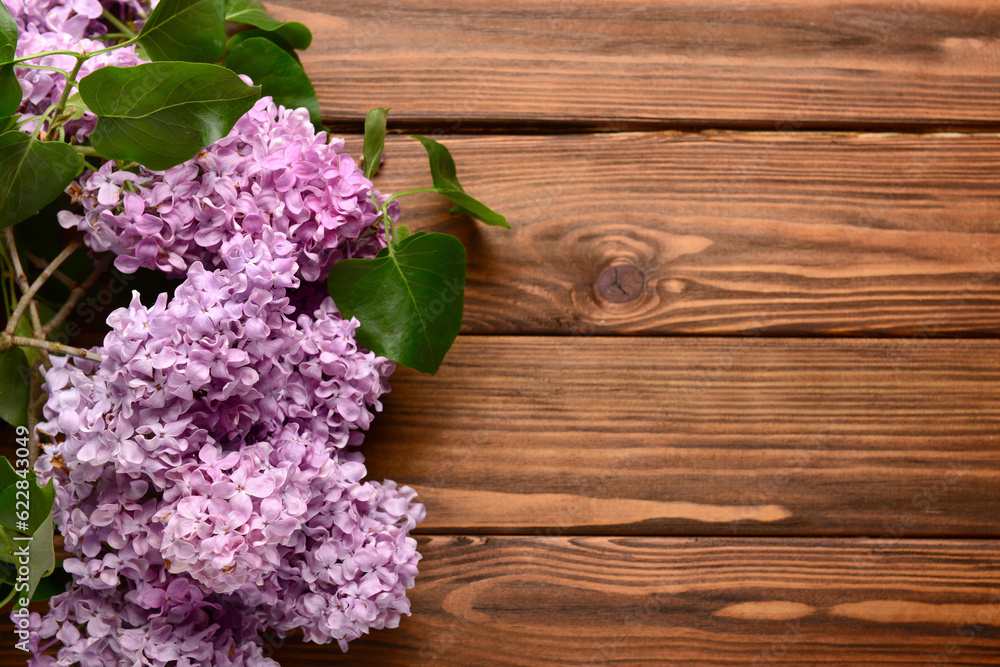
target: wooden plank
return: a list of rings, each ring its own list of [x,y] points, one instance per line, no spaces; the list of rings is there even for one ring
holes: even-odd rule
[[[390,478],[417,488],[428,511],[422,532],[499,533],[549,531],[558,534],[1000,536],[1000,341],[975,340],[865,339],[460,337],[435,378],[400,369],[392,378],[393,389],[363,448],[372,478]]]
[[[413,228],[444,230],[460,236],[470,251],[464,330],[468,333],[620,333],[667,334],[760,332],[765,334],[994,335],[1000,332],[1000,239],[996,219],[1000,204],[1000,136],[722,133],[647,133],[580,136],[448,137],[467,190],[509,216],[512,231],[487,228],[448,213],[449,203],[433,194],[403,198],[403,220]],[[428,166],[418,141],[393,136],[384,171],[375,181],[387,193],[428,186]],[[360,154],[360,137],[351,136],[347,148]]]
[[[346,656],[336,656],[337,664],[399,666],[683,665],[996,665],[1000,652],[1000,550],[995,542],[826,540],[690,540],[655,538],[447,537],[422,540],[423,563],[412,597],[414,616],[403,619],[398,629],[377,632],[352,644]],[[314,664],[332,659],[336,649],[288,640],[274,655],[283,664]]]
[[[1000,41],[1000,6],[990,0],[777,0],[762,3],[620,0],[612,4],[599,0],[391,0],[358,4],[323,0],[276,0],[267,6],[277,18],[306,22],[317,36],[302,59],[316,86],[325,120],[360,125],[367,109],[391,105],[395,119],[412,128],[453,131],[485,126],[564,126],[609,129],[674,126],[786,129],[809,127],[996,127],[1000,121]]]

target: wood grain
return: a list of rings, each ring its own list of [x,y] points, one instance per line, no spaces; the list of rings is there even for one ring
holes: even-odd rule
[[[470,251],[464,329],[465,333],[540,334],[726,334],[752,332],[774,335],[996,335],[1000,329],[1000,136],[713,132],[700,134],[622,133],[612,135],[448,137],[465,189],[510,217],[511,231],[489,228],[448,213],[449,203],[433,194],[404,198],[403,221],[414,229],[434,229],[458,234]],[[418,141],[394,136],[388,143],[386,166],[375,182],[388,193],[429,185],[427,162]],[[623,274],[607,282],[610,271],[633,270],[632,282]],[[360,153],[360,137],[350,136],[347,149]]]
[[[417,488],[428,511],[423,533],[518,533],[543,531],[549,534],[1000,536],[1000,340],[863,339],[460,337],[435,378],[400,369],[392,378],[392,391],[363,448],[371,478],[390,478]]]
[[[779,129],[864,127],[869,128],[979,128],[1000,126],[1000,6],[990,0],[777,0],[762,2],[604,0],[384,0],[359,4],[325,0],[276,0],[267,6],[279,19],[305,21],[318,35],[302,59],[317,88],[325,120],[360,127],[367,109],[391,105],[395,121],[413,129],[459,131],[482,127],[583,127],[601,130],[668,126]]]
[[[421,573],[412,595],[413,613],[398,629],[381,631],[353,643],[345,657],[336,656],[337,664],[399,666],[666,665],[995,665],[1000,648],[1000,550],[995,542],[888,540],[780,540],[628,538],[477,537],[451,536],[423,539]],[[289,640],[274,655],[283,664],[311,664],[332,659],[331,649]]]

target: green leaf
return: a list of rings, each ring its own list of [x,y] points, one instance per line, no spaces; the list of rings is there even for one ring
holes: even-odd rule
[[[239,32],[229,38],[226,48],[227,53],[235,49],[238,45],[247,40],[257,37],[268,39],[274,43],[291,56],[299,63],[299,59],[296,50],[284,39],[277,33],[259,29],[251,29]]]
[[[12,466],[8,458],[4,456],[0,456],[0,493],[16,483],[22,477]],[[31,478],[34,479],[34,471],[26,471],[27,474],[30,474]]]
[[[161,0],[144,25],[137,39],[152,60],[214,63],[222,56],[226,39],[224,9],[224,0]]]
[[[249,87],[231,70],[217,65],[173,62],[158,62],[123,68],[110,66],[99,69],[82,79],[79,88],[83,100],[98,117],[98,123],[89,141],[104,157],[137,162],[152,170],[165,170],[194,156],[205,146],[227,135],[236,121],[248,111],[260,96],[260,86]]]
[[[22,481],[26,483],[26,488],[20,489],[17,484],[7,487],[0,495],[0,523],[9,533],[16,532],[31,536],[51,514],[54,498],[54,487],[51,478],[45,487],[39,487],[33,476]],[[27,519],[19,519],[18,512],[23,517],[27,510]],[[25,503],[28,509],[24,511]]]
[[[0,181],[0,229],[4,228],[28,218],[58,196],[79,173],[83,165],[83,159],[67,144],[55,141],[45,142],[39,141],[22,132],[14,130],[0,134],[0,173],[3,177]]]
[[[456,204],[457,208],[453,207],[452,212],[478,219],[489,225],[510,228],[505,217],[497,213],[481,202],[465,193],[464,189],[458,180],[454,160],[446,147],[438,142],[420,135],[414,135],[414,138],[421,142],[427,152],[435,192],[440,194]]]
[[[28,363],[24,353],[20,348],[13,348],[0,352],[0,418],[13,426],[27,426],[27,408],[29,395],[28,374]]]
[[[18,35],[17,24],[7,8],[0,2],[0,116],[11,116],[17,111],[21,103],[23,92],[10,63],[15,58]]]
[[[399,363],[422,372],[435,373],[459,332],[463,312],[466,259],[465,246],[456,238],[447,234],[418,232],[397,242],[394,250],[384,249],[371,259],[352,259],[341,261],[331,269],[328,280],[329,292],[344,317],[356,317],[361,323],[356,335],[358,341],[368,349]]]
[[[225,19],[229,21],[247,24],[265,30],[275,32],[296,49],[305,50],[310,46],[312,39],[312,34],[306,26],[297,22],[280,22],[269,15],[264,6],[259,0],[226,0],[225,7]]]
[[[481,202],[470,196],[463,191],[447,190],[437,190],[437,192],[456,204],[450,210],[451,212],[479,220],[488,225],[511,229],[505,217],[497,213]]]
[[[384,147],[388,109],[380,107],[368,112],[366,117],[363,149],[364,163],[364,174],[366,178],[371,179],[379,169]]]
[[[289,108],[305,107],[309,112],[311,121],[316,127],[321,124],[320,109],[314,88],[300,63],[272,41],[262,37],[254,37],[243,41],[226,54],[222,64],[236,72],[248,75],[254,82],[262,87],[262,94],[271,96],[277,103]]]

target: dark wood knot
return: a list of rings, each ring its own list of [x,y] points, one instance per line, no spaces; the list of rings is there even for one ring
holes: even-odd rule
[[[608,267],[600,274],[595,285],[596,292],[604,300],[613,303],[623,303],[637,299],[643,292],[645,281],[644,273],[637,267],[625,264]]]

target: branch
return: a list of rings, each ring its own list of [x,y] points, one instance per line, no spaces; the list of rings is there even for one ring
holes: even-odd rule
[[[65,345],[52,341],[42,340],[17,336],[8,336],[4,333],[0,338],[0,349],[16,346],[39,348],[50,352],[101,362],[102,358],[99,354],[85,349]]]
[[[18,322],[38,291],[59,265],[81,246],[78,241],[73,241],[46,267],[31,286],[23,293],[4,331],[4,336],[12,336]],[[18,274],[23,274],[19,261],[15,267]],[[39,322],[39,331],[42,328]]]
[[[30,289],[27,276],[22,266],[15,242],[13,230],[10,226],[4,230],[7,245],[10,253],[16,280],[23,294]],[[29,300],[29,317],[34,337],[42,338],[42,327],[37,306],[34,300]],[[12,317],[8,325],[8,329],[12,324],[15,329],[21,317],[19,314],[17,318]],[[47,351],[42,351],[42,360],[47,366],[49,362]]]
[[[42,336],[47,336],[66,319],[80,300],[94,284],[112,262],[113,256],[109,254],[105,256],[91,274],[78,285],[74,284],[66,302],[41,329]]]
[[[72,290],[78,283],[70,277],[60,271],[56,270],[53,274],[53,277]],[[38,269],[43,269],[47,267],[48,263],[45,259],[34,254],[29,251],[26,253],[29,261]]]

